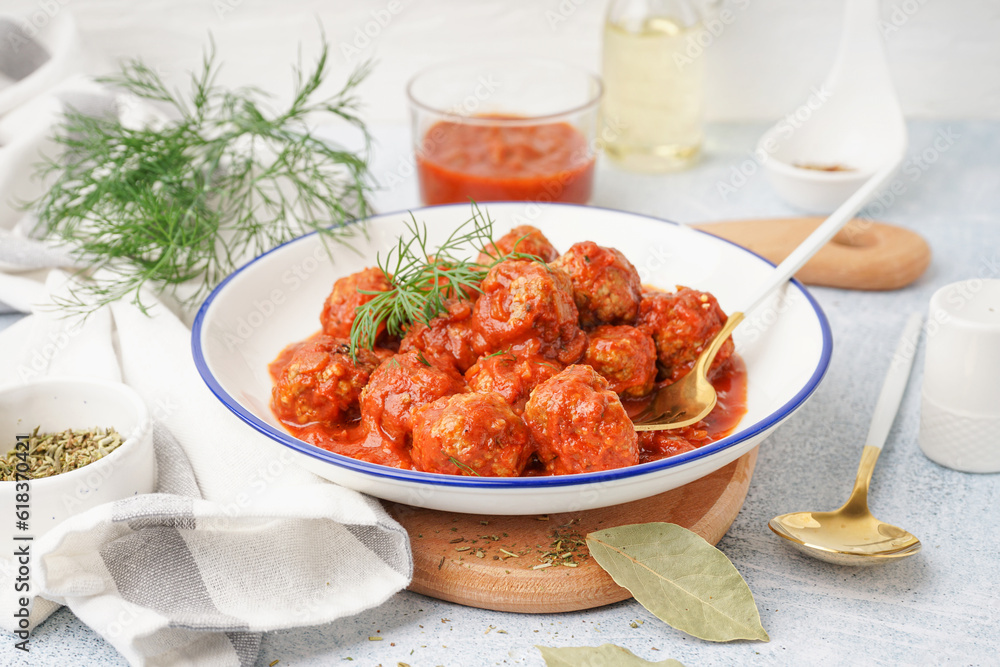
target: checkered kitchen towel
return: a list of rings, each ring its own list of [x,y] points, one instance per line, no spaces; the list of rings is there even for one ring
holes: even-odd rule
[[[158,469],[158,493],[110,503],[73,517],[35,541],[32,570],[33,626],[63,603],[136,665],[253,665],[262,632],[324,623],[376,606],[407,585],[413,570],[407,535],[373,499],[326,482],[293,464],[284,450],[239,422],[212,396],[195,369],[190,352],[190,330],[170,312],[157,304],[149,318],[128,303],[120,303],[101,309],[81,323],[41,309],[0,333],[0,377],[20,382],[44,375],[84,375],[125,382],[141,393],[155,417],[154,439]],[[101,101],[101,91],[53,80],[40,84],[32,79],[46,74],[73,32],[64,11],[49,26],[49,40],[28,33],[0,16],[0,201],[32,196],[18,175],[43,143],[42,110],[51,121],[60,106],[51,91]],[[18,230],[20,212],[8,205],[0,213],[8,231],[0,240],[0,301],[25,310],[66,288],[67,274],[43,268],[63,263],[58,254]],[[12,631],[13,572],[8,548],[0,549],[0,625]],[[35,45],[9,49],[11,34],[39,40]]]

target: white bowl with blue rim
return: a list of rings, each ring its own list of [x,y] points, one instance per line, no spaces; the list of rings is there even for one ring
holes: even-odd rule
[[[747,413],[730,436],[701,448],[669,458],[614,470],[570,475],[509,478],[464,477],[391,468],[346,457],[303,442],[286,431],[269,409],[272,383],[267,366],[286,345],[317,332],[322,305],[336,279],[376,264],[376,256],[395,246],[410,212],[379,215],[366,221],[367,235],[355,234],[352,249],[333,243],[327,248],[316,233],[297,238],[249,262],[226,279],[208,297],[198,313],[193,328],[193,352],[197,368],[214,395],[239,419],[289,450],[297,463],[333,482],[383,499],[445,511],[515,515],[575,511],[624,503],[662,493],[706,476],[752,450],[805,403],[824,377],[833,345],[828,321],[814,299],[797,281],[789,284],[735,330],[734,340],[748,372]],[[690,228],[643,215],[579,205],[498,202],[479,205],[494,219],[495,238],[519,224],[538,226],[561,252],[583,239],[620,249],[636,267],[644,283],[672,290],[678,284],[713,293],[726,313],[743,308],[773,267],[768,261],[732,243]],[[416,220],[426,225],[432,248],[471,216],[468,203],[413,209]]]

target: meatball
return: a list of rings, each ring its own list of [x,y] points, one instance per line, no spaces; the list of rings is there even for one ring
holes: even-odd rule
[[[559,373],[563,368],[559,362],[536,356],[516,355],[512,353],[500,353],[482,357],[466,373],[465,377],[470,389],[476,392],[495,392],[504,398],[516,414],[522,414],[530,393],[537,385]]]
[[[565,364],[574,363],[583,355],[586,345],[586,336],[580,328],[570,280],[563,271],[534,261],[520,260],[507,260],[492,267],[481,285],[483,292],[473,310],[472,323],[482,335],[485,346],[481,353],[511,348],[530,349],[546,357],[555,358]]]
[[[589,241],[585,241],[574,245],[552,264],[563,269],[571,278],[581,326],[591,327],[601,324],[633,324],[638,314],[641,295],[641,282],[637,271],[621,252],[613,248],[606,248]]]
[[[583,363],[590,365],[609,382],[611,390],[622,396],[637,397],[646,395],[652,391],[656,376],[657,349],[650,335],[632,326],[601,325],[588,334],[589,343]]]
[[[471,316],[473,305],[469,300],[452,299],[448,303],[446,312],[432,319],[428,324],[416,323],[410,327],[400,344],[400,352],[417,352],[433,365],[443,370],[463,373],[476,362],[478,356],[475,350],[484,346],[479,334],[471,325]]]
[[[388,292],[392,287],[384,272],[378,268],[368,268],[364,270],[339,279],[334,283],[333,288],[324,305],[320,318],[323,332],[330,336],[349,337],[353,323],[356,317],[356,309],[375,298],[376,294],[361,292]],[[379,334],[385,331],[384,323],[379,330]]]
[[[639,460],[637,434],[617,395],[608,388],[608,383],[588,365],[571,366],[535,388],[526,404],[524,418],[534,438],[537,456],[549,474],[569,474],[613,469],[636,464]]]
[[[418,409],[413,416],[413,441],[411,455],[415,468],[426,472],[491,477],[513,477],[521,474],[531,454],[530,434],[526,425],[501,396],[495,393],[468,393],[441,398]]]
[[[398,354],[381,363],[371,374],[368,384],[361,393],[360,400],[362,423],[369,432],[380,433],[386,438],[397,443],[405,442],[412,429],[412,413],[418,408],[439,398],[466,391],[465,383],[460,376],[439,369],[423,362],[417,353]]]
[[[727,317],[713,295],[678,285],[676,293],[653,292],[643,295],[637,327],[652,336],[657,348],[658,362],[662,378],[669,382],[674,382],[688,373],[700,353],[727,321]],[[714,360],[711,369],[717,369],[734,353],[734,345],[730,337],[721,347]]]
[[[358,409],[360,393],[381,361],[377,353],[366,349],[358,350],[356,361],[351,358],[349,340],[320,335],[315,338],[299,345],[277,377],[272,393],[273,408],[276,415],[285,422],[299,425],[315,422],[332,422],[343,421]]]
[[[546,262],[550,262],[556,259],[560,254],[539,229],[529,225],[522,225],[515,228],[494,242],[494,246],[486,246],[478,257],[477,262],[486,265],[492,263],[499,255],[517,252],[536,256]]]

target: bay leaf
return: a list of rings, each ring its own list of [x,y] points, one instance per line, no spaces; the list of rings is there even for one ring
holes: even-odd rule
[[[558,648],[542,646],[535,646],[541,653],[547,667],[578,667],[585,666],[590,667],[605,666],[612,667],[685,667],[682,663],[672,659],[656,662],[649,662],[635,655],[626,649],[614,644],[607,643],[597,647],[584,646],[578,647],[564,647]]]
[[[705,640],[722,642],[743,639],[770,640],[761,624],[759,614],[748,585],[727,557],[697,534],[674,524],[655,522],[622,526],[589,533],[586,538],[591,554],[602,568],[608,572],[617,584],[629,590],[637,601],[659,618],[676,629]]]

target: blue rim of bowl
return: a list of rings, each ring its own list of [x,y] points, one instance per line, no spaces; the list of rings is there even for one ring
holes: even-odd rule
[[[527,490],[605,482],[638,476],[679,466],[694,460],[706,459],[770,429],[780,423],[805,402],[817,388],[828,369],[832,351],[832,334],[828,320],[818,302],[800,282],[794,279],[790,281],[805,297],[813,309],[821,328],[823,347],[818,365],[804,386],[786,403],[763,419],[724,438],[689,452],[646,463],[604,471],[568,475],[504,478],[467,477],[400,469],[367,462],[331,452],[305,442],[268,424],[246,409],[222,387],[210,370],[203,353],[201,342],[204,319],[213,302],[231,280],[264,257],[288,245],[302,241],[319,233],[314,231],[281,244],[241,266],[216,286],[199,309],[192,326],[192,352],[196,368],[211,392],[237,417],[262,434],[299,453],[351,471],[402,482],[452,487]],[[544,203],[542,207],[579,207],[627,215],[681,227],[678,223],[642,214],[582,204]],[[421,207],[373,215],[372,218],[415,215],[426,210],[470,206],[463,203]],[[774,263],[735,243],[693,228],[688,229],[736,247],[774,268]],[[480,207],[509,205],[519,202],[501,201],[476,202]]]

